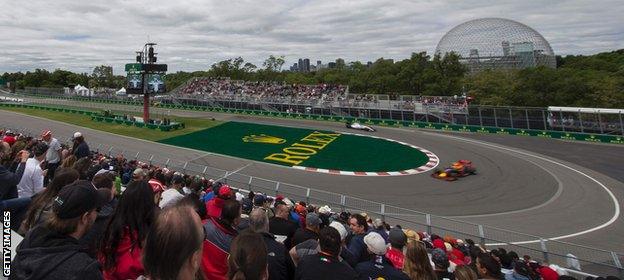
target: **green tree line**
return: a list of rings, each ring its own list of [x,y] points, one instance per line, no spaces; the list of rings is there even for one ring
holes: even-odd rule
[[[194,77],[227,77],[238,80],[282,82],[292,84],[316,84],[320,83],[349,85],[350,93],[373,94],[446,96],[466,94],[473,97],[475,104],[509,106],[566,106],[624,108],[624,49],[587,56],[581,55],[557,56],[557,68],[538,67],[519,70],[488,70],[476,73],[469,73],[456,54],[430,56],[426,52],[414,53],[409,58],[395,62],[389,59],[379,58],[370,66],[358,61],[346,63],[343,59],[337,59],[335,67],[307,73],[283,71],[284,56],[270,56],[259,67],[238,57],[217,62],[205,71],[168,73],[165,80],[168,90],[174,89]],[[40,69],[31,72],[6,73],[1,77],[10,82],[16,82],[18,87],[59,87],[80,84],[91,86],[124,87],[124,76],[112,76],[112,69],[107,66],[97,66],[91,74],[84,73],[78,74],[62,70],[51,72]]]

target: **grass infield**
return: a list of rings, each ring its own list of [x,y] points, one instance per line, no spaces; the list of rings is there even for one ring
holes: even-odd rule
[[[162,140],[158,142],[242,158],[288,166],[300,166],[358,172],[377,172],[400,171],[420,167],[428,162],[428,158],[425,154],[418,150],[402,144],[381,139],[326,131],[236,122],[227,122],[211,128]],[[253,135],[257,137],[248,137]]]

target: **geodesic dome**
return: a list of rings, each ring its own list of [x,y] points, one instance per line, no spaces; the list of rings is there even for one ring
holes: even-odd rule
[[[461,56],[461,61],[468,64],[471,71],[477,71],[483,68],[500,68],[517,69],[542,65],[554,68],[556,64],[554,53],[550,45],[542,35],[530,27],[516,21],[499,18],[483,18],[465,22],[455,27],[445,34],[439,42],[436,49],[436,54],[442,55],[453,52]]]

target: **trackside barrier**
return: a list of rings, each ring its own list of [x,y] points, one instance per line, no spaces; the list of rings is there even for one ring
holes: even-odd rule
[[[441,236],[449,234],[461,239],[471,239],[483,244],[493,244],[492,247],[505,247],[516,252],[520,255],[526,254],[535,257],[540,257],[553,263],[566,264],[567,254],[572,254],[576,256],[582,267],[582,272],[600,275],[622,275],[624,271],[621,265],[624,260],[624,254],[542,237],[485,225],[481,225],[459,220],[444,217],[345,195],[276,181],[247,175],[191,162],[183,162],[159,156],[131,152],[134,157],[141,161],[156,165],[165,166],[173,170],[184,171],[188,174],[212,178],[221,178],[233,187],[250,191],[266,193],[272,195],[282,194],[295,200],[307,201],[313,204],[330,206],[335,211],[366,212],[374,216],[383,217],[389,225],[401,224],[405,228],[409,228],[430,233],[435,233]],[[95,150],[110,155],[123,154],[127,151],[99,142],[95,139],[89,143]],[[23,133],[37,135],[27,129],[15,126],[15,124],[3,123],[0,119],[0,126]],[[26,105],[30,108],[40,108],[36,106]],[[82,113],[88,114],[88,110]]]
[[[514,128],[479,125],[468,125],[414,121],[410,121],[375,118],[359,118],[347,116],[337,116],[333,115],[277,112],[261,110],[256,110],[232,108],[213,107],[201,105],[189,105],[175,104],[155,103],[154,108],[182,110],[205,111],[246,115],[283,118],[341,122],[355,121],[370,125],[393,127],[404,127],[428,129],[446,131],[467,132],[489,134],[498,134],[524,136],[592,142],[619,144],[624,144],[624,135],[614,135],[546,130]],[[92,97],[78,97],[27,95],[38,97],[30,101],[37,103],[42,103],[47,104],[43,98],[52,99],[115,104],[131,106],[142,106],[142,102],[138,101],[133,101],[110,99],[103,99]]]

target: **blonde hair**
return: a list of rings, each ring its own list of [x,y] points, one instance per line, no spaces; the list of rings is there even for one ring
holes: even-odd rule
[[[471,267],[464,265],[460,265],[462,266],[457,266],[454,272],[455,279],[458,280],[476,280],[478,279],[477,275],[474,270],[470,268]]]
[[[404,265],[403,271],[408,275],[411,280],[436,280],[437,277],[430,263],[427,253],[426,249],[423,243],[419,241],[416,241],[408,243],[405,256]]]

